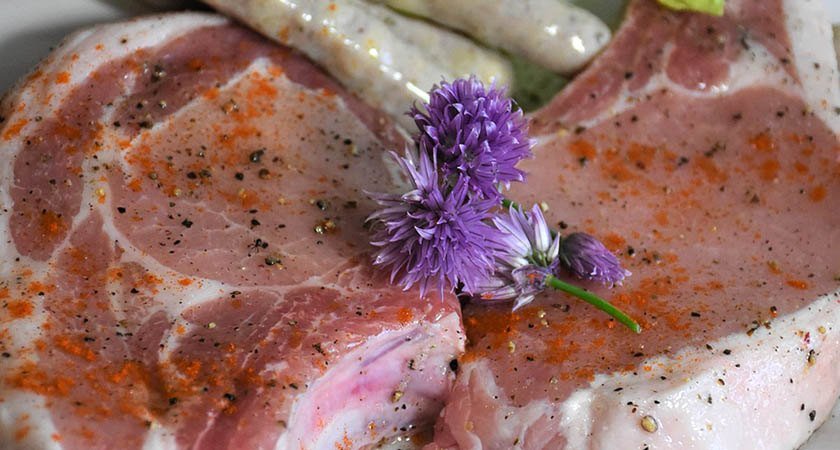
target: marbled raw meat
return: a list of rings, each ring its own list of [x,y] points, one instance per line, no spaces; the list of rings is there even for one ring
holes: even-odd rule
[[[533,131],[539,140],[534,159],[523,164],[529,183],[515,187],[510,197],[527,204],[544,201],[551,207],[546,218],[564,233],[581,230],[598,235],[634,274],[615,290],[586,285],[639,319],[645,331],[636,336],[584,302],[558,293],[548,293],[514,314],[506,307],[467,306],[463,312],[469,343],[453,393],[439,420],[433,448],[488,449],[790,449],[798,447],[827,417],[840,391],[840,149],[840,90],[830,28],[817,0],[727,0],[724,18],[669,11],[648,0],[633,1],[625,22],[605,52],[549,105],[533,115]]]
[[[371,269],[364,219],[375,207],[362,191],[396,189],[400,182],[385,163],[387,150],[402,144],[389,120],[351,95],[304,57],[212,14],[173,14],[96,27],[73,34],[3,100],[0,106],[0,150],[6,162],[0,169],[0,300],[0,447],[7,449],[276,449],[357,448],[421,426],[436,416],[454,378],[449,362],[464,348],[458,304],[454,297],[421,301],[417,291],[404,292]]]

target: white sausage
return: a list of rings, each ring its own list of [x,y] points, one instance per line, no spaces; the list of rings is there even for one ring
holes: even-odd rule
[[[610,40],[610,30],[602,21],[587,11],[558,0],[374,0],[461,31],[488,45],[504,49],[513,54],[520,55],[533,62],[556,72],[567,74],[577,71],[597,53]]]
[[[511,77],[510,64],[500,55],[477,45],[468,39],[424,22],[402,16],[383,6],[370,4],[357,0],[204,0],[222,12],[238,18],[270,38],[300,50],[322,66],[346,86],[360,95],[373,105],[386,111],[405,127],[413,127],[413,121],[404,114],[416,100],[426,100],[426,93],[435,83],[474,74],[484,81],[496,81],[501,84],[509,84]]]

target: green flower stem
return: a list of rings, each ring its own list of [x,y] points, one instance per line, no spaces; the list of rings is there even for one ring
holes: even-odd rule
[[[505,198],[505,199],[502,200],[502,206],[506,209],[515,208],[520,210],[521,212],[521,206],[517,203]]]
[[[565,282],[557,278],[552,275],[548,275],[545,280],[546,285],[558,290],[568,293],[592,305],[611,316],[637,334],[641,332],[641,326],[634,320],[626,314],[605,300],[590,292],[578,287]]]

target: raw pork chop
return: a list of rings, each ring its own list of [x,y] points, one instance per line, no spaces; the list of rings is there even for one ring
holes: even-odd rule
[[[632,3],[626,22],[607,51],[562,94],[532,118],[539,138],[535,159],[525,164],[529,183],[514,190],[511,197],[526,202],[547,201],[549,218],[564,232],[583,230],[599,235],[634,274],[619,288],[589,287],[634,315],[643,323],[643,334],[634,335],[582,302],[558,293],[545,293],[532,305],[512,315],[507,307],[468,306],[463,312],[469,343],[455,388],[438,423],[435,447],[469,449],[584,449],[790,449],[799,446],[826,418],[840,390],[840,167],[838,78],[829,29],[815,0],[728,0],[725,18],[667,11],[645,0]]]
[[[272,449],[359,448],[424,424],[437,415],[454,376],[449,363],[463,348],[457,300],[421,301],[417,292],[402,292],[371,271],[363,222],[373,207],[362,191],[394,188],[385,164],[383,147],[398,144],[390,122],[348,94],[305,59],[215,15],[183,14],[149,18],[95,28],[73,35],[12,92],[0,106],[0,147],[5,160],[0,177],[2,274],[0,278],[0,444],[1,448],[130,449]]]

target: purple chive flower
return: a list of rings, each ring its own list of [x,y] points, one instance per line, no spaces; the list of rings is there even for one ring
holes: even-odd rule
[[[586,233],[573,233],[562,239],[560,250],[560,260],[563,267],[574,275],[580,278],[597,281],[611,285],[618,284],[631,273],[623,268],[615,255],[611,252],[596,238]]]
[[[446,180],[459,179],[463,175],[467,176],[470,190],[481,194],[486,198],[499,200],[499,185],[509,186],[510,182],[524,180],[524,172],[516,168],[516,164],[525,157],[531,156],[532,141],[527,137],[527,123],[522,113],[505,94],[504,90],[492,86],[488,89],[473,76],[468,79],[458,79],[451,83],[443,82],[431,90],[429,103],[425,105],[425,113],[414,106],[409,113],[414,119],[419,131],[414,138],[420,150],[436,154]]]
[[[395,156],[414,188],[404,195],[386,194],[374,194],[374,199],[383,207],[367,219],[375,221],[372,245],[378,247],[373,264],[391,268],[391,281],[396,280],[407,289],[418,283],[423,296],[431,283],[436,284],[441,296],[447,283],[454,289],[460,282],[464,291],[472,294],[480,281],[485,279],[492,273],[494,266],[494,239],[497,234],[495,228],[484,222],[491,217],[490,209],[495,205],[493,201],[470,196],[467,182],[460,178],[451,189],[439,186],[436,160],[425,152],[415,156],[408,152],[405,158]]]
[[[545,289],[547,276],[552,275],[551,269],[530,264],[505,272],[498,272],[492,277],[484,281],[480,288],[478,297],[483,301],[494,302],[515,300],[511,310],[515,311],[533,301],[536,295]]]
[[[483,300],[498,301],[514,299],[514,310],[531,302],[536,294],[545,289],[545,279],[555,271],[559,263],[560,236],[552,234],[539,207],[535,204],[530,213],[524,212],[515,207],[511,207],[507,214],[501,214],[493,218],[493,223],[500,233],[497,239],[496,262],[496,269],[493,276],[483,281],[479,290],[479,297]]]

